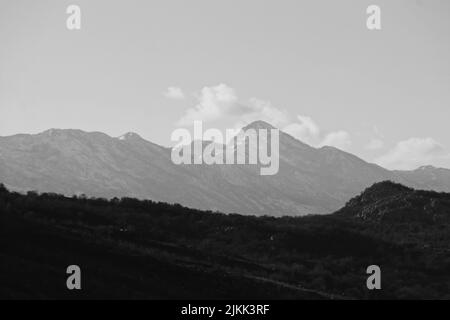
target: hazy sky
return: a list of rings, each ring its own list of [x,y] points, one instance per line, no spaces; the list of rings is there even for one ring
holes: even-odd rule
[[[204,120],[208,125],[223,128],[235,127],[258,118],[268,121],[313,146],[333,145],[390,168],[406,169],[428,164],[450,168],[450,0],[331,1],[269,0],[176,0],[126,1],[0,0],[0,135],[35,133],[51,128],[77,128],[89,131],[101,131],[115,137],[132,130],[147,139],[168,146],[171,132],[179,126],[187,126],[192,119]],[[369,31],[366,27],[366,8],[371,4],[380,5],[382,31]],[[71,3],[81,7],[81,30],[69,31],[66,27],[66,9]]]

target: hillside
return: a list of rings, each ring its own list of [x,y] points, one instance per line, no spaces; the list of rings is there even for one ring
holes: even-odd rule
[[[449,298],[450,271],[449,223],[416,219],[413,214],[411,224],[404,215],[387,223],[377,219],[367,219],[358,212],[365,212],[376,203],[384,204],[386,199],[395,194],[407,194],[419,213],[423,201],[443,198],[439,205],[447,205],[448,194],[417,192],[421,201],[414,200],[415,191],[395,184],[383,183],[370,188],[335,215],[275,218],[220,214],[189,209],[181,206],[126,198],[108,201],[103,199],[70,198],[54,194],[13,193],[0,186],[0,298],[192,298],[318,299],[437,298]],[[83,289],[80,293],[65,290],[65,267],[77,263],[83,270]],[[383,290],[373,293],[365,288],[366,267],[373,264],[381,265]],[[396,216],[402,202],[401,197],[388,201],[392,209],[387,214]]]
[[[450,222],[450,194],[419,190],[415,190],[393,182],[382,182],[374,185],[366,190],[359,196],[349,201],[345,207],[338,213],[366,220],[370,220],[389,223],[404,223],[441,224]]]

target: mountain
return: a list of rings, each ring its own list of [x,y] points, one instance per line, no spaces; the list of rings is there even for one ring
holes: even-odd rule
[[[386,241],[425,251],[432,256],[428,260],[425,265],[432,266],[442,261],[448,264],[446,275],[450,276],[449,270],[450,264],[450,193],[417,190],[389,181],[384,181],[373,185],[351,200],[333,215],[339,217],[359,223],[363,223],[359,230],[366,230],[376,237],[382,238]]]
[[[170,203],[178,203],[190,207],[205,210],[258,215],[302,215],[312,213],[330,213],[342,207],[346,201],[376,182],[387,180],[396,181],[412,187],[438,187],[450,192],[450,174],[440,176],[440,169],[427,169],[428,174],[409,172],[389,171],[374,164],[370,164],[355,156],[332,147],[314,148],[295,139],[286,133],[280,132],[280,161],[278,174],[271,176],[260,176],[258,165],[174,165],[171,160],[171,150],[148,141],[133,132],[114,138],[100,132],[84,132],[80,130],[68,130],[52,129],[35,135],[23,134],[0,138],[0,181],[13,190],[32,190],[61,193],[69,196],[74,194],[108,198],[128,196]],[[249,125],[245,129],[272,129],[271,125],[260,120]]]
[[[395,171],[393,172],[403,178],[406,184],[414,186],[415,188],[427,190],[433,190],[441,192],[449,192],[450,188],[450,170],[443,168],[438,168],[431,166],[424,166],[412,171]]]
[[[427,224],[431,224],[435,223],[441,225],[445,223],[450,223],[450,194],[430,191],[416,190],[390,181],[386,181],[375,184],[366,190],[360,195],[350,200],[345,206],[336,213],[360,219],[386,223],[406,223],[411,224],[415,222]]]

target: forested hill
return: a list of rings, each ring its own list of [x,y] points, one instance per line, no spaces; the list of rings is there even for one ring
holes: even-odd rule
[[[426,224],[450,222],[450,194],[430,191],[415,190],[393,182],[381,182],[374,185],[366,190],[359,196],[349,201],[345,207],[338,212],[348,216],[353,216],[365,220],[370,220],[382,222],[397,223],[422,223]]]
[[[449,298],[450,272],[449,223],[444,219],[419,220],[402,218],[393,223],[383,223],[384,219],[367,219],[357,212],[371,212],[374,203],[379,203],[380,213],[395,215],[404,208],[403,198],[385,200],[392,192],[368,190],[335,215],[279,218],[230,215],[194,210],[180,206],[128,198],[107,200],[78,197],[66,197],[54,194],[14,193],[0,185],[0,298],[256,298],[328,299],[351,298]],[[408,202],[419,211],[424,203],[435,203],[435,208],[444,208],[449,195],[433,193],[418,193],[420,200],[414,199],[414,190],[398,188],[408,196]],[[366,267],[375,264],[382,268],[382,290],[373,292],[366,289]],[[82,291],[66,290],[66,268],[70,265],[79,265],[82,270]],[[376,185],[377,190],[393,187],[390,183]],[[425,201],[426,197],[438,200],[429,202]]]

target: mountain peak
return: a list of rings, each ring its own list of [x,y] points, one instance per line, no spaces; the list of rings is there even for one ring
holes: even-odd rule
[[[51,136],[60,131],[60,129],[53,128],[49,129],[41,133],[49,136]]]
[[[261,120],[258,120],[251,123],[244,127],[245,130],[252,129],[258,130],[261,129],[265,129],[269,130],[272,129],[276,129],[275,127],[270,124],[266,122]]]
[[[439,169],[431,165],[425,165],[427,166],[422,166],[415,170],[418,171],[426,171]]]
[[[142,137],[136,133],[132,132],[128,132],[118,137],[119,140],[123,140],[127,141],[134,140],[142,140]]]
[[[78,129],[66,129],[52,128],[37,134],[40,135],[51,137],[64,136],[76,134],[83,134],[87,133],[83,131]]]

